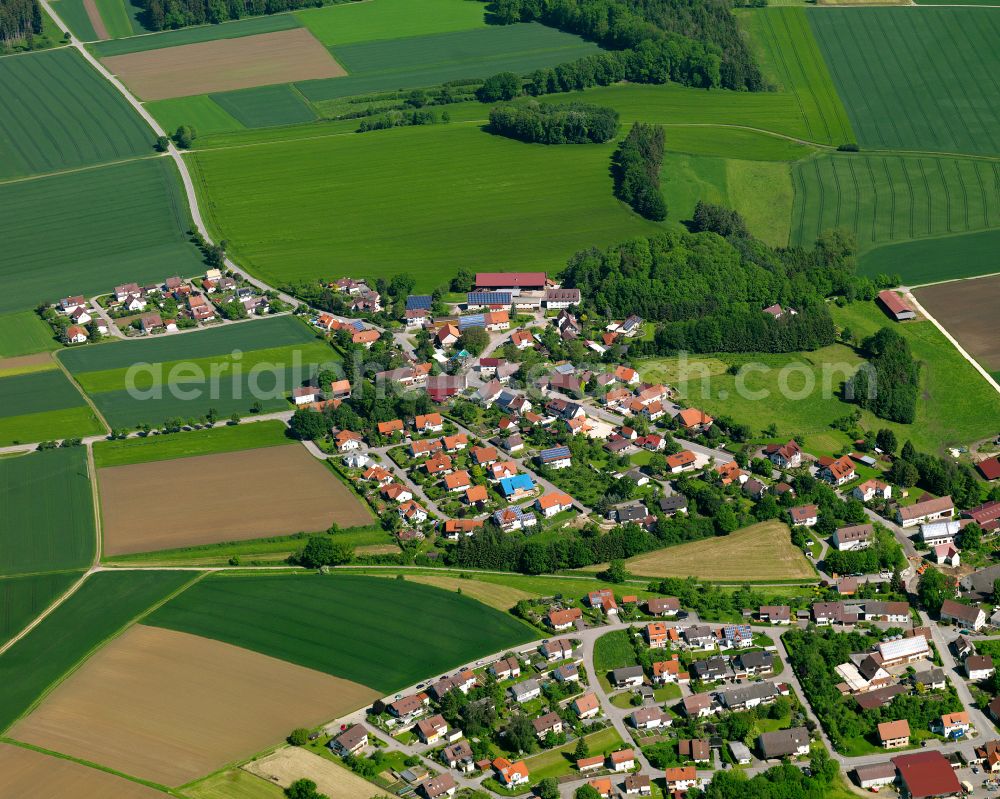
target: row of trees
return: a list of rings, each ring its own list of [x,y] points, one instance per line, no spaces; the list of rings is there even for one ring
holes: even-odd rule
[[[734,90],[758,91],[766,88],[765,82],[731,11],[732,4],[725,0],[549,0],[494,0],[492,7],[496,21],[507,24],[523,21],[536,21],[593,40],[610,50],[642,54],[661,75],[665,71],[671,74],[670,80],[703,87],[718,86]],[[664,82],[660,79],[645,82]]]
[[[522,141],[549,144],[563,144],[602,143],[612,140],[618,133],[618,112],[611,108],[581,103],[559,104],[543,104],[533,101],[525,104],[496,106],[490,111],[490,128],[492,132]]]
[[[663,221],[667,215],[667,207],[660,189],[659,175],[663,157],[665,136],[663,126],[636,122],[612,158],[612,171],[615,183],[615,195],[643,217],[656,221]]]
[[[143,8],[142,23],[150,30],[174,29],[192,25],[221,22],[251,16],[271,14],[324,4],[323,0],[138,0],[138,4]],[[344,0],[325,0],[326,4],[344,2]]]
[[[881,418],[909,425],[915,421],[920,365],[913,357],[906,339],[894,328],[884,327],[863,341],[861,348],[869,362],[869,368],[860,368],[848,385],[848,396],[863,408],[871,411]]]

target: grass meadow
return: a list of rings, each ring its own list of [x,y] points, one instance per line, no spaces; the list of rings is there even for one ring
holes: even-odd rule
[[[930,8],[914,9],[873,8],[867,9],[829,9],[808,16],[860,143],[867,148],[906,149],[955,153],[1000,154],[1000,66],[1000,49],[995,46],[1000,33],[1000,16],[990,9],[962,8]]]
[[[93,446],[95,465],[99,468],[167,460],[289,444],[284,423],[275,420],[243,425],[218,427],[208,430],[99,442]]]
[[[855,140],[847,113],[835,88],[826,64],[810,29],[806,9],[785,7],[741,12],[739,18],[745,29],[750,33],[756,55],[765,73],[782,92],[792,96],[801,110],[806,131],[803,138],[820,143],[837,145]]]
[[[264,411],[288,409],[290,391],[314,374],[319,366],[335,364],[340,358],[327,344],[320,342],[302,322],[289,315],[237,325],[221,327],[182,336],[114,343],[103,346],[70,350],[62,354],[63,362],[113,427],[133,427],[143,423],[158,424],[170,418],[200,418],[213,408],[221,416],[249,413],[256,400]],[[141,364],[134,375],[130,367]]]
[[[756,524],[725,536],[687,543],[638,556],[627,561],[628,567],[633,574],[651,577],[685,577],[691,575],[709,581],[743,582],[750,576],[756,581],[802,579],[807,580],[815,578],[815,570],[800,549],[792,544],[789,529],[784,523],[774,520]]]
[[[91,575],[81,587],[30,633],[0,656],[0,681],[6,688],[0,695],[0,733],[25,713],[54,685],[109,638],[117,634],[134,619],[192,579],[191,573],[163,571],[102,572]]]
[[[0,580],[0,646],[8,641],[48,607],[57,598],[62,594],[82,575],[82,571],[68,571],[4,578]]]
[[[212,638],[358,682],[388,693],[482,656],[531,640],[537,635],[528,626],[463,595],[409,582],[340,574],[335,575],[225,576],[208,578],[158,609],[145,623]]]
[[[418,290],[444,285],[461,263],[476,269],[553,269],[580,248],[607,245],[632,235],[650,234],[662,226],[644,220],[613,197],[608,167],[614,144],[557,148],[526,144],[487,134],[473,126],[441,125],[238,149],[195,153],[196,177],[213,229],[227,232],[232,254],[265,279],[279,283],[336,274],[335,263],[373,278],[408,272],[416,278]],[[504,248],[495,247],[496,235],[503,236]]]
[[[0,185],[0,217],[5,221],[5,257],[0,264],[0,277],[6,288],[0,300],[0,313],[29,308],[73,294],[93,295],[106,292],[122,281],[153,282],[172,274],[193,275],[203,270],[201,255],[184,234],[191,222],[176,170],[170,159],[158,158]]]
[[[7,358],[55,350],[61,346],[55,339],[51,328],[33,311],[22,311],[10,313],[0,314],[0,358]]]
[[[90,165],[152,153],[153,134],[140,117],[132,111],[118,92],[92,69],[76,51],[66,48],[0,59],[0,95],[5,98],[4,123],[0,130],[0,180]],[[0,185],[1,199],[12,187]],[[0,198],[0,217],[7,218]]]
[[[807,450],[818,455],[834,454],[850,442],[845,434],[830,426],[833,421],[853,412],[856,406],[839,399],[840,385],[863,360],[854,350],[839,344],[812,352],[777,355],[720,355],[688,357],[690,381],[685,388],[687,402],[711,413],[727,415],[750,424],[756,432],[774,423],[780,438],[796,437]],[[1000,398],[933,325],[926,321],[895,326],[909,342],[916,357],[922,362],[921,393],[915,425],[890,423],[864,411],[862,421],[866,429],[892,428],[902,442],[909,439],[920,450],[940,454],[949,446],[967,444],[993,434],[992,421],[1000,416]],[[832,308],[836,325],[849,328],[859,340],[892,323],[873,303],[854,303],[846,308]],[[678,382],[679,372],[677,358],[649,359],[641,370],[646,379]],[[740,378],[726,373],[729,366],[749,363],[759,364],[767,370],[746,371]],[[823,392],[824,373],[831,374],[827,396]],[[788,397],[781,390],[782,384],[789,389]],[[741,382],[746,391],[738,390]]]
[[[3,511],[0,521],[0,575],[16,575],[77,569],[89,566],[94,557],[96,536],[91,487],[85,450],[82,446],[41,451],[22,456],[0,459],[0,498]]]
[[[198,133],[200,140],[203,136],[245,129],[240,122],[208,95],[195,95],[144,103],[145,107],[157,120],[165,130],[171,131],[184,124],[192,125]]]

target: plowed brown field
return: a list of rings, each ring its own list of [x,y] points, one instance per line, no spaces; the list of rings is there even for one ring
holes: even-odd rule
[[[363,706],[379,696],[370,688],[224,643],[174,631],[137,625],[99,651],[9,733],[12,738],[113,768],[118,771],[169,786],[181,785],[276,744],[295,727],[310,727]]]
[[[988,372],[1000,372],[1000,312],[1000,275],[990,277],[950,282],[916,289],[914,294],[921,304]]]
[[[290,30],[169,47],[103,58],[104,65],[121,79],[143,100],[155,100],[320,78],[342,77],[347,73],[305,27]]]
[[[327,529],[334,522],[345,528],[370,523],[373,518],[361,501],[323,465],[298,444],[289,445],[108,468],[98,471],[103,521],[105,555],[116,555]]]

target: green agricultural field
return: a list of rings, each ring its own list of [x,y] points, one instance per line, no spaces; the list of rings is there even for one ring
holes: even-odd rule
[[[92,494],[85,450],[82,446],[41,451],[17,457],[0,459],[0,576],[75,569],[89,566],[94,558],[96,539]]]
[[[345,4],[300,11],[295,14],[325,46],[331,46],[386,39],[401,39],[445,32],[470,30],[485,27],[485,5],[467,0],[378,0],[378,2]]]
[[[580,38],[537,23],[524,23],[395,39],[339,45],[331,49],[334,57],[349,72],[346,77],[307,81],[297,84],[308,100],[323,100],[389,90],[434,86],[447,81],[469,78],[484,78],[502,71],[526,73],[541,67],[552,66],[600,51],[597,46]]]
[[[13,357],[58,349],[60,345],[55,339],[51,328],[33,310],[13,313],[0,314],[0,358]]]
[[[251,128],[303,123],[315,121],[316,115],[310,106],[293,86],[286,84],[269,86],[209,95],[211,99],[241,126]]]
[[[855,141],[848,117],[809,25],[806,8],[774,8],[741,12],[740,21],[751,35],[755,52],[764,71],[780,90],[791,95],[801,110],[808,140],[833,145]]]
[[[748,161],[783,162],[795,161],[815,153],[815,149],[786,138],[741,128],[699,125],[672,124],[666,123],[665,145],[668,151],[697,155],[714,155],[727,154]]]
[[[301,550],[308,538],[307,534],[297,533],[291,535],[241,541],[220,543],[143,553],[106,557],[103,561],[117,565],[168,566],[226,566],[234,555],[246,566],[286,564],[288,556]],[[334,540],[355,547],[396,547],[391,536],[379,526],[345,528],[333,534]],[[470,590],[468,594],[473,595],[475,590]]]
[[[285,423],[275,420],[235,426],[222,426],[207,430],[100,442],[94,445],[95,466],[99,468],[167,460],[282,445],[289,443]]]
[[[175,98],[145,103],[145,107],[157,120],[166,131],[173,131],[185,124],[193,126],[197,132],[200,140],[202,136],[243,129],[243,125],[207,95],[196,95],[187,97]]]
[[[962,233],[1000,226],[1000,163],[964,158],[860,154],[856,155],[825,155],[799,162],[793,168],[796,199],[792,230],[792,243],[808,245],[824,230],[843,227],[855,232],[861,252],[887,244],[913,239]],[[989,264],[981,264],[986,271],[992,271]],[[940,271],[947,273],[947,265]]]
[[[608,245],[630,235],[648,235],[661,226],[644,220],[613,197],[608,167],[614,144],[554,148],[520,143],[465,126],[440,125],[229,150],[214,150],[195,153],[196,179],[214,230],[225,230],[233,255],[260,276],[275,283],[361,272],[373,278],[408,272],[416,278],[418,289],[429,289],[446,283],[460,264],[476,269],[555,269],[579,248]],[[503,234],[505,246],[497,249],[489,230]],[[386,213],[393,218],[392,226],[385,225]]]
[[[149,154],[152,149],[152,132],[112,86],[88,66],[80,54],[70,48],[0,59],[0,95],[5,98],[4,124],[0,129],[0,179],[15,177],[95,164]],[[0,185],[0,218],[8,219],[3,199],[12,188]],[[12,223],[8,229],[16,230],[18,226]]]
[[[90,44],[88,48],[99,58],[217,40],[236,38],[297,28],[302,26],[293,14],[275,14],[247,18],[218,24],[187,27],[177,30],[167,31],[124,39],[112,40]],[[57,0],[61,3],[67,0]]]
[[[74,583],[84,572],[58,572],[54,573],[14,577],[0,579],[0,646],[5,643],[22,630],[48,607]]]
[[[249,413],[256,400],[264,411],[287,409],[290,391],[315,375],[320,366],[334,367],[339,361],[337,354],[295,317],[284,316],[174,337],[132,341],[65,351],[62,360],[113,427],[133,427],[143,423],[158,424],[170,418],[201,418],[213,407],[220,416]]]
[[[79,589],[24,638],[0,656],[0,683],[6,687],[0,695],[0,733],[25,713],[57,682],[102,644],[151,607],[193,579],[189,572],[146,571],[142,572],[102,572],[91,575]]]
[[[786,246],[788,242],[793,198],[790,168],[787,164],[758,161],[744,161],[714,157],[667,153],[661,171],[661,185],[668,207],[670,218],[676,221],[691,219],[696,203],[700,200],[730,206],[743,214],[753,235],[775,246]]]
[[[25,443],[82,436],[103,432],[103,427],[78,391],[60,370],[49,369],[0,378],[0,447],[21,441]]]
[[[97,35],[84,6],[83,0],[54,0],[52,6],[54,11],[77,37],[84,41],[92,41],[97,39]]]
[[[200,252],[186,240],[190,219],[175,167],[170,159],[158,158],[0,185],[0,216],[5,222],[4,256],[0,264],[0,280],[6,288],[0,300],[0,313],[28,308],[72,294],[94,295],[108,291],[125,280],[143,283],[158,281],[171,274],[194,275],[204,270]]]
[[[879,248],[862,254],[859,264],[859,272],[872,276],[881,274],[900,275],[903,284],[911,286],[993,273],[998,270],[997,254],[1000,250],[1000,229],[962,235],[917,240]]]
[[[291,316],[280,316],[237,325],[222,326],[177,337],[162,337],[113,343],[99,347],[84,347],[68,349],[61,353],[61,360],[74,375],[113,369],[125,369],[137,362],[154,363],[228,355],[237,350],[248,352],[259,349],[307,343],[315,340],[316,336],[304,323]]]
[[[0,446],[22,443],[30,443],[68,438],[76,438],[105,433],[105,429],[88,405],[82,403],[80,406],[58,410],[14,416],[0,417]]]
[[[94,0],[100,16],[104,23],[109,36],[113,39],[131,36],[136,32],[133,28],[133,22],[128,10],[126,9],[125,0]]]
[[[808,15],[859,142],[865,147],[982,154],[1000,154],[1000,85],[994,77],[1000,72],[1000,49],[995,45],[1000,32],[1000,16],[993,9],[959,8],[874,8],[866,9],[828,9]]]
[[[85,402],[77,390],[61,371],[53,369],[45,371],[0,378],[0,418],[65,409],[81,405]]]
[[[226,576],[209,577],[152,614],[146,623],[213,638],[349,679],[388,693],[471,660],[533,639],[536,634],[521,622],[462,595],[408,582],[350,575]]]

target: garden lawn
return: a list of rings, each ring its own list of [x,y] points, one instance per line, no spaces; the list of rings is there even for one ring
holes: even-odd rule
[[[520,74],[574,60],[600,51],[599,47],[576,36],[536,23],[520,23],[512,25],[491,26],[480,29],[431,34],[406,38],[338,45],[330,49],[334,57],[348,72],[348,76],[300,82],[298,86],[308,100],[324,100],[391,90],[435,86],[447,81],[471,78],[484,78],[500,72],[511,71]]]
[[[289,443],[284,423],[275,420],[234,426],[221,426],[208,430],[98,442],[93,448],[96,468],[100,468],[181,458],[281,445]]]
[[[461,664],[533,639],[536,634],[526,625],[469,598],[415,583],[349,575],[295,575],[210,577],[153,613],[147,623],[213,638],[358,682],[388,693]]]
[[[525,759],[525,763],[529,770],[531,781],[534,785],[546,778],[557,778],[576,773],[575,769],[576,759],[573,753],[578,742],[574,742]],[[591,755],[608,754],[621,748],[622,744],[621,736],[612,726],[585,736]]]
[[[153,133],[113,86],[98,75],[74,49],[63,48],[0,59],[0,94],[5,100],[3,125],[0,129],[0,179],[22,176],[102,163],[152,153]],[[23,262],[20,252],[10,249],[11,236],[19,242],[18,229],[26,224],[5,207],[5,199],[12,187],[0,186],[0,217],[5,220],[5,260],[16,265],[19,270],[32,271],[31,265]],[[74,214],[63,208],[60,221],[45,218],[44,239],[36,234],[33,241],[58,239],[60,229],[87,229],[76,220],[88,220],[87,203],[73,204]],[[9,277],[3,275],[8,295],[11,289]],[[0,311],[6,304],[0,300]]]
[[[580,248],[609,245],[629,235],[649,235],[663,226],[642,219],[613,197],[607,166],[615,145],[584,145],[556,148],[511,141],[468,126],[438,125],[238,149],[196,152],[196,180],[213,228],[225,231],[234,256],[262,277],[276,283],[363,272],[373,279],[408,272],[422,291],[446,284],[460,262],[474,269],[554,269]],[[494,235],[503,235],[505,247],[496,248]]]
[[[594,645],[594,668],[602,678],[608,672],[615,669],[634,665],[638,663],[628,630],[616,630],[605,634],[598,638]]]
[[[91,486],[84,447],[72,447],[40,451],[17,457],[0,459],[0,576],[83,568],[89,566],[94,556],[96,538]]]
[[[739,21],[750,34],[758,60],[766,74],[782,91],[792,95],[801,110],[806,132],[804,138],[816,142],[835,145],[855,141],[848,117],[809,25],[806,8],[774,8],[740,12]]]
[[[33,311],[23,311],[0,315],[0,358],[13,357],[58,349],[60,345],[55,339],[51,328]]]
[[[995,189],[1000,183],[1000,163],[964,158],[859,154],[855,155],[825,155],[799,162],[793,168],[795,188],[795,211],[792,226],[792,243],[809,247],[821,232],[834,228],[846,228],[855,234],[861,253],[880,246],[923,237],[946,236],[1000,226],[1000,196]],[[969,272],[970,267],[954,252],[937,266],[938,279],[948,279],[953,271]],[[977,263],[984,272],[996,271],[996,261],[980,258]]]
[[[864,9],[830,9],[807,14],[860,144],[867,148],[909,149],[957,153],[1000,154],[1000,49],[995,45],[1000,33],[1000,15],[988,8],[872,8]]]
[[[806,580],[815,578],[815,571],[800,549],[792,544],[788,527],[778,520],[759,523],[727,535],[666,548],[632,558],[625,562],[633,574],[650,577],[682,577],[693,576],[704,580],[733,582],[801,579]]]
[[[40,303],[52,303],[70,294],[96,295],[128,279],[143,283],[162,281],[167,274],[193,275],[204,271],[201,255],[185,235],[191,221],[175,167],[170,159],[157,158],[0,185],[0,216],[5,222],[4,256],[0,264],[0,280],[6,288],[0,300],[0,313],[36,307]],[[103,123],[110,129],[118,130],[113,113]],[[78,140],[82,135],[78,123],[73,135]],[[0,59],[0,74],[4,63],[22,58]],[[56,118],[65,119],[67,115],[56,111]]]
[[[102,572],[89,576],[83,586],[26,636],[0,656],[0,682],[6,687],[0,695],[0,731],[4,730],[25,713],[57,682],[105,641],[118,633],[135,618],[192,579],[190,573],[162,571]]]
[[[398,39],[441,33],[486,28],[485,5],[465,0],[379,0],[371,3],[351,3],[298,11],[295,15],[323,44],[330,46],[377,40]]]
[[[55,599],[64,593],[84,572],[56,572],[56,573],[11,577],[0,579],[0,645],[3,645],[48,607]]]

